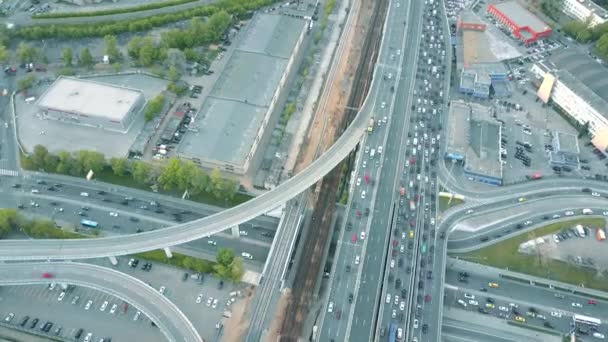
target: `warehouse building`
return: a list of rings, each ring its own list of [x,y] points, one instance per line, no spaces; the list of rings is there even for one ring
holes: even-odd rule
[[[257,168],[261,147],[269,142],[269,136],[280,115],[280,104],[284,99],[282,88],[286,85],[289,75],[297,68],[294,64],[307,31],[305,20],[284,15],[266,14],[257,14],[252,18],[243,37],[227,62],[221,74],[205,100],[200,111],[195,117],[177,150],[179,156],[193,161],[202,167],[214,168],[238,174],[246,174],[251,167]]]
[[[503,181],[503,171],[500,156],[500,147],[501,125],[490,114],[490,109],[482,105],[460,101],[452,101],[450,105],[449,122],[447,135],[446,160],[462,163],[464,174],[470,179],[487,184],[501,186]]]
[[[545,60],[535,64],[531,69],[538,79],[542,81],[537,93],[540,99],[546,103],[552,103],[568,116],[573,123],[580,126],[587,124],[594,144],[597,148],[605,153],[608,146],[608,104],[608,71],[588,56],[571,50],[563,50],[554,54]]]
[[[577,136],[559,131],[554,131],[552,142],[553,150],[549,154],[549,158],[551,166],[568,166],[574,168],[578,167],[580,150],[579,148]]]
[[[511,88],[508,84],[507,73],[507,68],[501,63],[478,63],[462,69],[459,90],[462,93],[474,96],[480,98],[488,98],[492,93],[494,97],[507,97],[511,95]]]
[[[531,13],[516,1],[512,0],[503,2],[490,4],[488,7],[487,12],[495,18],[498,22],[506,27],[511,31],[513,35],[526,44],[529,44],[550,36],[552,32],[551,27]]]
[[[608,19],[608,11],[590,0],[563,0],[563,4],[562,11],[569,16],[581,21],[585,22],[589,19],[589,26],[593,27],[597,25],[605,23]]]
[[[59,77],[40,97],[37,102],[40,112],[44,118],[79,125],[99,128],[123,133],[127,132],[134,119],[144,106],[145,100],[143,93],[138,90],[82,79],[66,77]]]

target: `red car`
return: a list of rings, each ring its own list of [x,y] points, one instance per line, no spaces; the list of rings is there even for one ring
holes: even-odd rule
[[[425,302],[430,302],[431,300],[431,296],[428,294],[426,294],[424,298]]]
[[[595,300],[591,299],[589,299],[588,302],[588,304],[593,305],[597,305],[597,302]]]
[[[52,278],[55,276],[51,273],[46,272],[42,274],[42,277],[45,278]]]
[[[353,234],[351,239],[352,243],[356,243],[357,241],[357,237],[356,233],[354,234]]]
[[[416,160],[415,158],[411,158],[410,160],[410,164],[413,165],[415,164]]]
[[[398,246],[398,242],[395,238],[395,240],[393,240],[393,247],[397,247]]]
[[[414,219],[412,219],[409,221],[410,227],[414,228],[416,224],[416,223]]]

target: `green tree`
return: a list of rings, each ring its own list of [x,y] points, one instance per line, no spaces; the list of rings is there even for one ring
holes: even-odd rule
[[[141,46],[139,50],[139,62],[142,66],[147,67],[153,65],[157,57],[158,48],[150,37],[144,37],[141,43]]]
[[[48,153],[44,159],[45,170],[48,172],[55,172],[59,163],[59,159],[57,155],[52,154]]]
[[[230,266],[230,275],[229,279],[235,283],[240,281],[245,271],[242,259],[236,256]]]
[[[32,162],[35,169],[41,169],[49,171],[50,170],[46,169],[46,165],[45,161],[49,153],[48,149],[42,145],[36,145],[33,150],[31,157]]]
[[[119,60],[120,60],[121,56],[119,49],[117,47],[117,41],[115,36],[113,35],[105,35],[104,38],[105,47],[104,51],[107,56],[109,57],[111,62],[113,63]]]
[[[143,37],[139,36],[134,36],[129,42],[127,46],[127,52],[129,56],[133,59],[139,59],[140,54],[140,50],[142,46]]]
[[[216,258],[216,263],[213,268],[216,276],[224,280],[228,279],[232,279],[232,265],[235,258],[234,253],[231,249],[221,248],[218,251]]]
[[[126,173],[127,169],[128,162],[126,158],[118,158],[114,157],[110,159],[110,163],[113,173],[117,176],[122,176]]]
[[[192,161],[185,161],[181,163],[181,168],[177,171],[176,178],[176,185],[178,189],[182,190],[190,190],[191,180],[195,173],[197,172],[198,168]]]
[[[62,174],[72,174],[74,169],[75,169],[75,164],[74,159],[70,153],[65,151],[62,151],[58,153],[58,155],[59,161],[57,165],[56,172]]]
[[[564,5],[562,0],[542,0],[540,6],[541,9],[544,14],[557,21],[560,17],[561,11]]]
[[[12,230],[16,227],[19,220],[19,215],[15,209],[0,209],[0,238],[5,236]]]
[[[176,82],[177,81],[181,78],[181,74],[179,70],[174,66],[171,66],[168,71],[168,77],[172,82]]]
[[[23,42],[21,42],[18,46],[16,52],[17,57],[21,63],[29,63],[34,62],[38,59],[39,55],[39,51],[34,47],[27,43]]]
[[[7,63],[9,59],[10,55],[8,50],[5,45],[0,45],[0,63]]]
[[[195,50],[192,48],[188,48],[184,49],[184,56],[187,61],[194,62],[198,62],[200,58],[200,54]]]
[[[161,93],[151,100],[147,105],[144,111],[144,117],[146,122],[152,121],[161,111],[164,105],[165,99],[164,95]]]
[[[177,188],[178,182],[178,174],[182,166],[182,162],[177,158],[171,158],[164,166],[161,171],[161,173],[158,178],[158,182],[164,190],[171,190]]]
[[[137,162],[133,163],[133,168],[131,172],[134,180],[139,183],[144,184],[148,182],[152,171],[152,169],[150,165],[144,162],[139,161],[135,161]]]
[[[206,191],[208,187],[210,182],[209,177],[203,169],[197,168],[190,178],[190,184],[189,189],[192,194],[196,194],[201,193]]]
[[[29,89],[33,86],[36,80],[36,77],[32,74],[28,74],[28,75],[18,80],[17,83],[18,90],[21,91]]]
[[[87,174],[91,170],[96,173],[101,172],[106,164],[105,160],[105,156],[101,153],[94,151],[79,150],[76,155],[76,159],[77,163],[80,167],[78,174]]]
[[[89,49],[85,47],[80,50],[80,54],[79,58],[80,62],[80,65],[84,67],[90,67],[94,64],[93,58]]]
[[[170,68],[170,67],[174,67],[180,72],[182,72],[184,68],[186,62],[186,58],[184,53],[181,51],[177,49],[168,49],[166,54],[165,65]]]
[[[63,49],[62,54],[62,58],[65,67],[71,67],[73,62],[73,51],[71,48],[67,47]]]
[[[599,55],[604,58],[608,58],[608,33],[602,35],[596,44],[596,50]]]

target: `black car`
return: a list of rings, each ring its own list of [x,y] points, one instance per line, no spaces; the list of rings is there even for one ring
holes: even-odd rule
[[[18,324],[23,327],[27,323],[30,318],[29,316],[24,316],[26,317],[23,317],[20,323]]]
[[[350,303],[354,302],[353,301],[354,296],[353,295],[351,292],[348,297],[349,304]]]
[[[426,324],[423,324],[422,328],[422,332],[426,334],[428,331],[428,324],[424,323]]]
[[[139,222],[139,219],[135,217],[130,217],[129,220],[133,222]]]
[[[36,317],[32,322],[30,326],[31,329],[35,328],[35,327],[39,321],[38,317],[37,319]]]

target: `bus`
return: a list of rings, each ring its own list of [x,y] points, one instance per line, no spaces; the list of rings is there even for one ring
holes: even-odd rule
[[[597,326],[596,327],[601,325],[601,320],[596,318],[591,317],[578,314],[573,314],[573,319],[575,323],[581,323],[593,326]]]
[[[410,209],[410,211],[415,211],[416,207],[414,201],[412,200],[411,199],[409,203]]]
[[[82,226],[93,228],[97,228],[98,227],[98,223],[94,221],[85,219],[82,219],[80,223],[81,223]]]
[[[392,323],[390,327],[389,334],[389,342],[394,342],[396,341],[397,329],[397,325],[394,323]]]
[[[427,248],[426,243],[423,243],[421,247],[421,253],[424,253],[422,254],[426,253]]]

